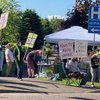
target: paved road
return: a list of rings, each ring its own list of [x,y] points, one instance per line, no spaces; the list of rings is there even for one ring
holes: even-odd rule
[[[36,79],[32,79],[24,78],[23,81],[19,81],[18,79],[14,78],[4,77],[0,77],[0,100],[52,100],[50,99],[55,100],[100,100],[99,97],[100,99],[100,89],[96,88],[89,88],[91,87],[84,88],[68,86],[60,85],[55,82],[45,81],[41,81]]]

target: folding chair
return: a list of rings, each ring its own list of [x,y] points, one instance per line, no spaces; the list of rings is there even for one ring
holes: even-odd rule
[[[67,75],[66,84],[67,85],[79,86],[82,78],[82,75],[78,73],[69,72]]]

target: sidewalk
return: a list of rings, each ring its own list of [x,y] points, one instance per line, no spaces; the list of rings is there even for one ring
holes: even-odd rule
[[[76,87],[60,85],[55,82],[43,81],[42,81],[35,79],[24,78],[23,81],[21,81],[15,78],[9,77],[0,77],[0,100],[18,100],[19,97],[19,100],[22,98],[26,98],[25,99],[21,99],[24,100],[32,100],[34,99],[26,99],[28,98],[32,98],[37,97],[34,100],[46,100],[45,97],[48,97],[48,99],[49,100],[50,99],[51,100],[50,98],[56,98],[52,100],[59,100],[60,100],[62,99],[60,98],[64,98],[61,100],[73,100],[78,100],[78,98],[89,98],[86,100],[99,100],[100,93],[100,89],[96,88],[88,88],[90,87],[84,88]],[[83,100],[85,99],[80,99]],[[8,98],[5,98],[6,97]],[[41,98],[43,99],[40,99]],[[68,99],[69,98],[71,99]]]

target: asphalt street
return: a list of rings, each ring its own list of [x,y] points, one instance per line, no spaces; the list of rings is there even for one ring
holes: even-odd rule
[[[35,79],[31,78],[23,78],[23,81],[18,80],[17,78],[9,77],[0,77],[0,100],[52,100],[50,99],[55,100],[100,100],[100,89],[98,88],[93,88],[89,87],[83,88],[79,87],[67,86],[61,85],[56,82],[52,81],[43,81],[33,78]]]

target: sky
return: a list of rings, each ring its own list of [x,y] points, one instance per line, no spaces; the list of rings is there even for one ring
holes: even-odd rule
[[[30,9],[35,10],[38,15],[43,18],[45,18],[49,16],[49,17],[52,16],[62,16],[63,17],[64,16],[65,17],[67,10],[68,9],[72,9],[75,4],[75,0],[17,0],[19,5],[20,5],[20,9],[23,10]]]

